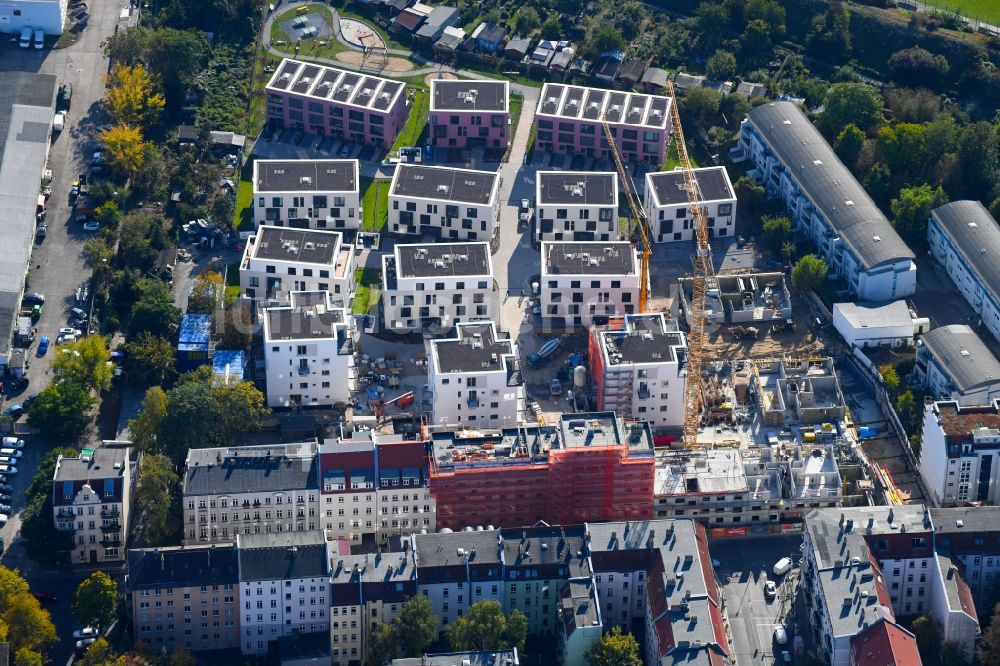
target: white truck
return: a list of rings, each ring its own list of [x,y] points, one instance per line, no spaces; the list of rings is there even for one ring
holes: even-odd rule
[[[66,115],[64,111],[60,111],[55,113],[53,121],[52,130],[55,135],[59,133],[65,128]]]

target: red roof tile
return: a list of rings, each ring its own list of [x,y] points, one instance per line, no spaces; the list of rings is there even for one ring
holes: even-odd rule
[[[852,653],[852,665],[857,666],[922,666],[914,635],[892,622],[883,619],[870,626],[851,639]]]

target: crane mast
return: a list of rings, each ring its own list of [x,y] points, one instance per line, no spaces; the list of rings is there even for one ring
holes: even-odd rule
[[[699,188],[688,155],[673,83],[668,81],[667,88],[671,103],[674,136],[679,161],[683,174],[695,230],[696,252],[693,264],[692,296],[688,314],[691,329],[688,336],[687,377],[685,393],[685,413],[683,433],[683,445],[687,448],[698,448],[697,435],[700,423],[703,403],[702,388],[702,373],[704,342],[704,320],[706,292],[709,279],[714,275],[709,238],[707,217],[704,208],[700,205]]]

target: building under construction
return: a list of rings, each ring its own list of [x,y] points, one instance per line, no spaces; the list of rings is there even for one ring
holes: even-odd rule
[[[715,275],[708,278],[706,284],[704,319],[707,324],[743,324],[784,322],[792,318],[791,296],[787,287],[784,274],[779,272]],[[681,305],[690,325],[690,319],[693,278],[681,278],[679,282]]]
[[[551,524],[567,524],[591,521],[647,519],[651,517],[655,462],[651,430],[646,422],[623,422],[612,411],[563,415],[555,426],[523,426],[490,433],[472,430],[430,433],[431,453],[430,489],[437,503],[437,526],[454,529],[490,525],[509,527],[532,525],[541,520]]]

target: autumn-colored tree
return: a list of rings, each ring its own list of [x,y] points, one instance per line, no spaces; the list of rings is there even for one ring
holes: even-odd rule
[[[108,91],[105,98],[106,105],[111,116],[117,123],[145,127],[156,121],[165,104],[165,98],[157,89],[157,84],[153,77],[142,64],[128,65],[118,63],[114,66],[108,78]]]
[[[209,271],[198,275],[192,288],[188,298],[187,311],[194,313],[211,314],[221,305],[225,287],[221,273]]]
[[[603,635],[599,641],[595,642],[586,655],[587,663],[591,666],[638,666],[642,664],[638,643],[631,633],[623,634],[620,627],[615,626],[611,631]]]
[[[85,626],[105,628],[109,626],[114,619],[118,598],[118,592],[117,583],[106,573],[102,571],[93,573],[78,586],[72,606],[72,612],[78,621]]]
[[[143,407],[136,418],[129,421],[129,429],[132,436],[132,440],[139,450],[146,454],[162,452],[162,448],[158,441],[159,430],[167,412],[168,402],[167,395],[160,386],[153,386],[146,391]]]
[[[161,454],[146,454],[140,463],[139,478],[136,488],[136,499],[139,506],[146,515],[147,531],[147,538],[152,545],[167,545],[180,525],[171,511],[173,493],[179,476],[174,472],[172,462],[168,457]]]
[[[66,353],[59,353],[51,363],[54,373],[64,380],[77,383],[89,389],[103,391],[110,388],[114,370],[110,364],[110,351],[106,339],[99,335],[92,335],[64,346]]]
[[[118,124],[101,132],[99,137],[105,151],[108,164],[114,169],[129,177],[136,175],[146,162],[151,145],[143,139],[142,133],[137,126],[128,124]]]

